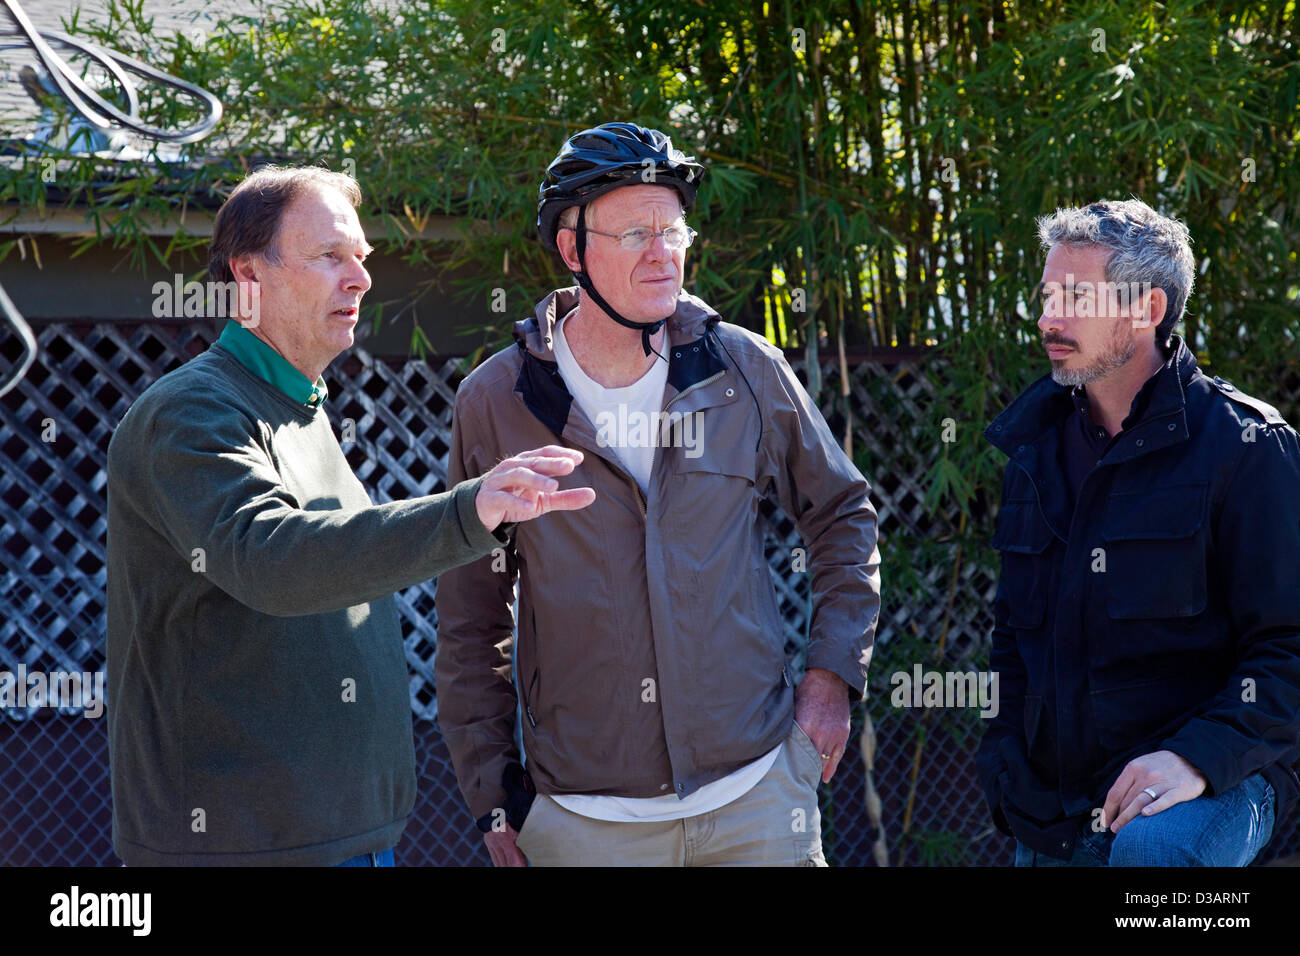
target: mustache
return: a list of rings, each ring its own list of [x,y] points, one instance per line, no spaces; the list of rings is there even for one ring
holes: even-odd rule
[[[1077,349],[1077,343],[1059,336],[1051,335],[1044,335],[1041,340],[1043,347],[1052,346],[1057,346]]]

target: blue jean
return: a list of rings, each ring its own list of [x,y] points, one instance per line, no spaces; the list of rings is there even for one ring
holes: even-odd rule
[[[1038,853],[1017,841],[1015,860],[1016,867],[1045,866],[1179,867],[1198,866],[1237,867],[1248,865],[1271,837],[1274,823],[1274,791],[1259,772],[1221,794],[1182,802],[1150,817],[1139,814],[1115,834],[1107,828],[1094,833],[1090,819],[1084,823],[1069,862]]]
[[[377,853],[366,853],[355,856],[337,865],[339,867],[395,867],[393,848]]]

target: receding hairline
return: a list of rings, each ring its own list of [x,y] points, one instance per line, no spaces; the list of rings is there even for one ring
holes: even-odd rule
[[[1083,252],[1093,251],[1102,255],[1103,265],[1107,265],[1119,250],[1103,242],[1090,240],[1076,239],[1066,239],[1053,242],[1044,242],[1043,247],[1048,254],[1059,247],[1072,251]]]
[[[327,195],[332,192],[347,200],[354,211],[357,207],[351,200],[350,196],[330,183],[314,180],[303,183],[293,197],[285,206],[279,219],[271,245],[276,245],[282,233],[285,219],[306,200]],[[313,239],[308,245],[313,249],[331,249],[350,243],[349,237],[337,236]],[[358,215],[355,219],[357,226],[357,234],[367,256],[375,250],[366,237]],[[339,223],[335,216],[335,225]]]
[[[673,187],[655,183],[637,183],[611,190],[585,203],[586,211],[586,221],[588,226],[594,226],[593,212],[595,206],[603,200],[627,189],[643,186],[666,190],[674,196],[677,202],[679,217],[686,215],[680,192]],[[560,227],[576,228],[579,206],[575,205],[566,208],[560,213],[559,222]],[[608,204],[606,204],[606,212],[604,218],[608,219]]]
[[[361,190],[355,180],[345,174],[316,166],[279,166],[269,163],[254,170],[235,186],[217,214],[209,247],[208,272],[214,279],[225,280],[231,279],[230,261],[238,256],[255,255],[274,264],[280,261],[278,246],[285,213],[301,198],[318,190],[333,190],[355,210],[361,205]]]
[[[271,164],[257,167],[234,187],[227,201],[244,192],[273,185],[279,187],[291,187],[295,192],[308,187],[330,187],[342,195],[355,207],[359,207],[361,200],[361,190],[355,180],[345,174],[315,166],[280,166]]]

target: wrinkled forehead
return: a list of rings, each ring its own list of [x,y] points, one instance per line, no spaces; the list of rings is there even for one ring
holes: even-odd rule
[[[344,195],[333,189],[314,186],[300,192],[286,210],[281,223],[281,240],[304,245],[311,245],[327,242],[332,244],[345,243],[363,247],[367,246],[361,225],[355,209]]]
[[[616,189],[599,197],[590,204],[588,211],[588,223],[591,224],[593,212],[605,226],[609,227],[648,223],[657,216],[662,222],[670,222],[682,216],[681,198],[675,188],[646,184]]]

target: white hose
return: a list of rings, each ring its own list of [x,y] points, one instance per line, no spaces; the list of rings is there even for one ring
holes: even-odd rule
[[[80,115],[100,130],[124,128],[156,141],[178,144],[200,141],[210,135],[222,117],[222,103],[208,91],[150,67],[128,56],[56,31],[39,32],[16,0],[0,0],[18,25],[18,30],[0,31],[0,36],[22,36],[20,42],[0,44],[0,50],[29,47],[34,50],[59,92]],[[180,130],[171,131],[145,123],[139,119],[139,101],[129,73],[153,80],[192,96],[206,105],[207,115],[199,124]],[[74,49],[97,61],[111,76],[125,94],[129,112],[124,112],[95,93],[50,46],[49,39]],[[5,395],[24,377],[36,358],[37,344],[31,328],[0,286],[0,312],[22,340],[26,353],[20,365],[0,387],[0,396]]]

